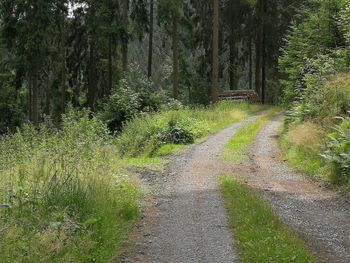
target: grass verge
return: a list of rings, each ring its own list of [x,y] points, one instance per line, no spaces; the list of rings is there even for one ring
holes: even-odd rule
[[[285,158],[288,160],[289,165],[312,176],[319,176],[324,173],[323,169],[325,165],[324,161],[320,154],[322,151],[322,147],[323,141],[326,136],[321,130],[317,124],[310,122],[305,122],[303,123],[297,124],[292,127],[287,131],[283,128],[281,134],[279,142],[281,148]],[[322,178],[326,180],[326,177]]]
[[[304,243],[299,239],[297,235],[288,228],[279,218],[270,206],[265,203],[251,188],[244,184],[238,182],[233,176],[223,175],[220,178],[220,185],[221,189],[229,216],[230,225],[236,237],[236,246],[239,250],[242,262],[277,263],[291,263],[295,262],[302,263],[306,262],[311,263],[316,261],[306,248]]]
[[[246,147],[251,144],[257,135],[263,128],[267,123],[270,120],[276,116],[280,109],[275,107],[269,109],[267,113],[257,120],[241,128],[229,142],[225,147],[223,155],[226,160],[234,163],[238,163],[242,161],[246,156]]]

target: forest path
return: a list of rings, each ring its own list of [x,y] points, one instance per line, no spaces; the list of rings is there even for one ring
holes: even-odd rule
[[[342,262],[346,263],[350,262],[350,207],[349,198],[341,194],[327,189],[321,184],[313,180],[290,168],[283,160],[281,152],[278,146],[278,130],[281,124],[281,116],[270,122],[259,134],[254,143],[250,146],[249,155],[250,159],[235,168],[234,174],[240,177],[244,181],[259,191],[267,202],[271,204],[283,220],[300,234],[320,262]]]
[[[172,157],[168,169],[167,175],[155,174],[146,176],[152,184],[157,183],[155,178],[162,178],[162,182],[158,182],[158,186],[155,195],[144,203],[146,207],[136,234],[136,245],[131,254],[124,257],[123,262],[182,263],[190,262],[213,263],[231,263],[239,261],[237,254],[234,250],[232,233],[229,227],[225,208],[219,191],[218,176],[229,169],[222,160],[221,154],[224,147],[239,128],[256,119],[260,116],[254,116],[235,124],[211,136],[204,142],[191,146],[187,150]]]

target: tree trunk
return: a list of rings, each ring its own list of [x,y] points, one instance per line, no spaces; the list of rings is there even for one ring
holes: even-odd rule
[[[262,43],[262,79],[261,88],[262,86],[261,95],[261,101],[264,105],[265,104],[266,86],[266,47],[266,37],[264,28],[263,26]]]
[[[129,17],[128,19],[129,5],[129,0],[123,0],[123,11],[122,15],[123,23],[123,34],[121,46],[122,56],[122,65],[123,71],[125,74],[128,70],[128,44],[129,38],[128,33]]]
[[[252,57],[252,42],[250,38],[249,40],[249,88],[250,90],[253,89],[253,68],[252,70],[253,65],[251,64],[253,64]]]
[[[258,0],[257,5],[258,12],[257,13],[258,28],[256,40],[256,62],[255,83],[255,89],[261,100],[261,92],[262,86],[261,88],[262,81],[261,83],[262,67],[262,58],[263,38],[262,33],[263,35],[262,22],[262,16],[263,10],[262,12],[263,5],[262,0]]]
[[[212,99],[213,103],[218,101],[219,87],[219,82],[218,78],[219,72],[219,0],[213,0],[214,7],[213,24],[213,48],[212,75]]]
[[[230,37],[230,42],[229,46],[230,56],[229,54],[230,62],[229,68],[230,84],[230,90],[234,90],[235,88],[235,70],[234,66],[235,62],[235,43],[233,37],[233,32],[232,35]]]
[[[54,74],[51,68],[51,66],[48,70],[47,79],[46,96],[45,94],[46,99],[45,104],[45,113],[48,117],[50,115],[51,111],[50,112],[51,106],[51,101],[52,97],[51,96],[53,83],[54,81]]]
[[[110,95],[112,91],[113,85],[113,66],[112,49],[112,36],[109,36],[108,41],[108,88],[107,95]]]
[[[154,22],[154,1],[152,0],[150,0],[150,24],[149,41],[149,45],[148,64],[148,78],[151,78],[152,76],[153,55],[153,40]]]
[[[92,40],[90,44],[90,52],[89,65],[88,91],[87,97],[88,108],[89,106],[91,110],[94,110],[95,104],[95,99],[97,87],[96,74],[96,66],[95,51],[95,47],[94,40]]]
[[[37,74],[34,74],[32,80],[32,120],[31,120],[36,127],[39,123],[39,90],[37,78]]]
[[[62,63],[61,82],[62,96],[61,100],[62,114],[64,114],[65,113],[66,103],[67,90],[66,83],[66,61],[65,54],[65,50],[63,47],[62,56]]]
[[[178,23],[178,17],[174,14],[173,21],[173,28],[172,32],[173,44],[173,96],[174,100],[179,98],[179,42]]]

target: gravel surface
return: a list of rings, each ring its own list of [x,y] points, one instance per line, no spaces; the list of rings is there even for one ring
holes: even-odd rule
[[[350,263],[350,207],[349,198],[325,188],[321,183],[315,181],[288,167],[283,160],[279,149],[277,140],[278,132],[281,122],[281,118],[279,117],[268,124],[257,137],[250,149],[250,160],[240,166],[241,171],[246,170],[243,179],[252,186],[259,189],[264,197],[275,209],[283,220],[299,233],[309,246],[311,250],[320,262],[339,262]]]
[[[145,202],[145,209],[136,234],[136,243],[131,254],[125,256],[123,262],[182,263],[190,262],[227,263],[239,262],[239,257],[234,250],[232,233],[229,228],[225,208],[219,192],[218,179],[219,174],[228,169],[221,160],[221,153],[223,148],[234,134],[238,128],[257,118],[256,116],[231,126],[212,136],[206,141],[200,144],[191,146],[185,151],[172,157],[168,169],[168,173],[162,177],[161,182],[158,182],[155,195]]]

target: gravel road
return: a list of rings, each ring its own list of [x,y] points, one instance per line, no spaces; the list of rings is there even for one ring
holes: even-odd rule
[[[350,198],[328,189],[322,184],[309,178],[289,167],[284,160],[277,143],[278,132],[281,122],[281,117],[277,118],[269,123],[258,135],[255,141],[249,148],[249,158],[238,165],[232,166],[222,161],[221,153],[224,146],[240,127],[259,117],[255,116],[231,126],[212,136],[206,141],[198,145],[191,146],[185,151],[172,157],[166,173],[143,171],[142,178],[156,191],[144,203],[144,209],[141,221],[131,239],[132,249],[123,257],[122,262],[181,263],[193,262],[214,263],[239,262],[239,257],[234,250],[234,240],[229,228],[225,210],[218,188],[218,175],[222,172],[230,172],[259,191],[264,199],[272,205],[283,221],[296,231],[309,247],[311,252],[322,262],[332,263],[341,262],[350,263]]]
[[[269,123],[256,138],[256,140],[250,148],[250,160],[245,164],[246,168],[244,180],[254,187],[259,189],[264,197],[275,209],[283,220],[299,233],[309,246],[311,250],[320,262],[339,262],[350,263],[350,206],[349,199],[343,195],[327,189],[319,183],[290,168],[283,160],[279,149],[277,140],[278,132],[281,122],[281,118],[277,118]]]
[[[257,118],[255,116],[227,128],[212,136],[206,141],[200,144],[191,146],[185,151],[172,157],[168,170],[168,175],[164,175],[162,182],[158,183],[156,195],[146,202],[146,208],[139,226],[137,236],[143,236],[136,241],[133,254],[125,257],[123,262],[182,263],[190,262],[211,263],[230,263],[239,262],[239,258],[233,247],[234,240],[229,227],[224,205],[219,192],[218,179],[219,174],[228,168],[221,159],[221,153],[224,146],[240,127]],[[149,180],[153,183],[155,176],[151,176]]]

